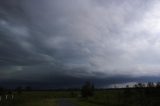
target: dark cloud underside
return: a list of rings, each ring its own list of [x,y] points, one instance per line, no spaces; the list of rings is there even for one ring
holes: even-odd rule
[[[22,84],[27,83],[41,84],[45,83],[49,85],[52,83],[56,86],[77,86],[85,80],[92,80],[98,84],[102,85],[106,85],[114,83],[120,83],[130,81],[146,81],[155,77],[156,81],[160,73],[159,69],[160,57],[159,53],[160,41],[159,33],[160,25],[160,17],[159,12],[160,2],[156,0],[151,1],[149,0],[134,0],[136,1],[128,0],[123,0],[120,2],[116,0],[70,0],[33,0],[1,0],[0,3],[0,76],[1,84],[7,82],[9,86],[14,83],[18,83]]]

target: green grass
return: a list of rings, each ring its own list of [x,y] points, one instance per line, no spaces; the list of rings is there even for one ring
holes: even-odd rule
[[[79,106],[127,106],[123,103],[125,102],[126,103],[128,102],[124,101],[128,99],[122,95],[124,93],[121,91],[111,90],[109,91],[97,91],[95,92],[93,97],[83,98],[79,98],[75,101],[74,102]],[[131,106],[130,104],[129,106]]]
[[[127,94],[123,91],[125,90],[108,90],[106,91],[96,91],[93,97],[83,98],[79,98],[73,101],[78,106],[160,106],[160,95],[154,93],[148,94],[142,90],[133,90],[131,93]]]
[[[78,94],[77,90],[76,93],[75,91],[73,96],[73,92],[73,90],[71,95],[71,92],[67,91],[31,91],[29,92],[23,92],[20,94],[15,93],[15,95],[14,100],[10,100],[12,99],[6,101],[6,100],[3,99],[3,102],[0,102],[0,106],[57,106],[58,99],[61,98],[74,98],[72,97],[78,95]]]
[[[57,106],[56,100],[54,99],[43,99],[39,100],[26,101],[19,103],[12,104],[15,106]]]
[[[81,93],[77,91],[75,92],[73,97],[73,91],[72,93],[67,91],[38,91],[24,92],[20,94],[16,94],[14,100],[10,100],[4,101],[0,103],[0,106],[58,106],[59,97],[60,98],[68,98],[68,100],[71,100],[77,106],[160,106],[160,93],[158,94],[154,93],[148,94],[142,90],[136,91],[138,90],[134,90],[128,95],[123,91],[125,90],[109,90],[105,91],[95,91],[94,95],[93,97],[85,98],[80,98],[77,96]]]
[[[35,92],[24,92],[20,94],[16,94],[14,98],[14,100],[2,100],[4,101],[0,103],[0,106],[56,106],[57,102],[57,98],[62,97],[66,97],[70,94],[68,94],[64,92],[48,92],[42,91],[39,91]]]
[[[123,101],[122,101],[120,96],[120,92],[114,91],[96,91],[93,97],[90,97],[86,99],[82,98],[81,99],[77,99],[77,101],[76,101],[79,106],[107,106],[105,105],[110,106],[121,106]]]

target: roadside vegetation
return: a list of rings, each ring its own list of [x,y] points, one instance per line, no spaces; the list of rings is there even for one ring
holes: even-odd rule
[[[0,91],[0,95],[3,95],[3,98],[1,99],[0,106],[58,106],[58,102],[63,99],[61,98],[67,98],[67,100],[72,101],[75,106],[160,106],[160,83],[152,83],[150,82],[147,84],[138,83],[133,87],[126,86],[126,88],[100,89],[95,89],[93,84],[88,82],[87,82],[82,86],[81,90],[70,89],[68,90],[59,90],[43,91],[23,90],[19,88],[11,93],[5,93],[7,92],[6,90]],[[5,95],[8,94],[8,97],[6,101]],[[10,98],[13,97],[10,95],[14,95],[14,98]]]

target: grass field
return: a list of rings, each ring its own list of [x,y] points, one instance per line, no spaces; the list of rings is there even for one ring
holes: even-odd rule
[[[70,99],[71,101],[74,95],[78,95],[78,92],[74,92],[74,94],[68,91],[31,91],[29,92],[23,92],[19,94],[20,93],[14,93],[15,95],[13,101],[12,99],[8,97],[8,99],[7,101],[3,95],[3,98],[1,102],[0,101],[0,106],[58,106],[58,103],[59,99],[64,98],[72,98]]]
[[[56,106],[56,100],[55,95],[52,95],[52,92],[24,92],[21,94],[16,94],[14,98],[14,100],[8,99],[10,100],[2,100],[1,105],[2,106]]]
[[[14,100],[3,100],[0,104],[0,106],[58,106],[58,101],[62,98],[70,98],[70,99],[75,105],[76,106],[160,106],[160,95],[156,93],[152,92],[147,92],[144,90],[138,89],[140,90],[134,90],[130,91],[124,90],[112,90],[100,91],[96,91],[94,92],[94,96],[86,98],[81,98],[77,96],[81,93],[79,91],[75,91],[74,93],[70,91],[37,91],[23,92],[20,94],[16,94]],[[150,91],[155,91],[153,90],[152,90]]]
[[[80,98],[76,100],[75,99],[75,103],[79,106],[160,106],[160,89],[149,89],[151,90],[145,89],[130,89],[128,92],[128,89],[123,89],[121,90],[114,90],[100,91],[96,91],[93,97],[89,97],[84,99],[85,98]]]

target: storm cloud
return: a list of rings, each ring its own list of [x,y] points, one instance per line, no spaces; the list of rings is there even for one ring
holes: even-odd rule
[[[0,79],[3,84],[7,81],[10,85],[12,82],[21,83],[29,83],[33,82],[37,83],[58,84],[55,86],[60,86],[64,84],[73,85],[78,85],[81,81],[92,80],[98,84],[104,86],[108,84],[117,83],[139,81],[146,81],[152,79],[159,80],[157,79],[160,74],[160,65],[159,67],[160,59],[160,36],[159,38],[160,30],[160,17],[159,12],[160,2],[157,0],[122,0],[120,1],[114,0],[42,0],[1,0],[0,3]]]

